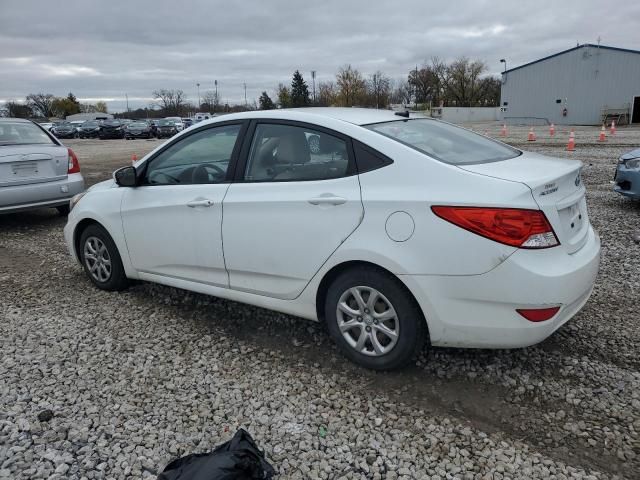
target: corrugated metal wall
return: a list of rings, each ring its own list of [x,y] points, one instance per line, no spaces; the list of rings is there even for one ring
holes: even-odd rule
[[[600,123],[602,108],[617,108],[632,105],[634,96],[640,96],[640,54],[591,46],[582,47],[519,69],[503,74],[503,83],[501,93],[501,104],[508,103],[504,118],[520,124],[517,119],[522,118],[522,123],[527,123],[526,118],[544,118],[556,124],[586,124],[596,125]],[[567,117],[562,117],[562,110],[567,107]]]

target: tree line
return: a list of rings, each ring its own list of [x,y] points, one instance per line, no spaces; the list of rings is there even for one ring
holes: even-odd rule
[[[436,106],[457,106],[466,107],[499,105],[501,80],[497,77],[485,75],[487,71],[486,62],[460,57],[448,64],[434,56],[430,61],[410,71],[406,78],[393,79],[379,70],[367,76],[349,64],[341,67],[335,76],[335,80],[319,82],[315,92],[310,93],[308,84],[297,69],[293,74],[291,84],[287,85],[280,83],[276,89],[274,100],[264,90],[260,96],[259,101],[259,109],[304,107],[305,106],[331,106],[381,108],[386,108],[391,104],[413,105],[418,108],[424,109]]]
[[[32,93],[27,95],[24,102],[13,101],[9,101],[4,104],[2,113],[9,117],[24,118],[52,118],[50,117],[64,118],[69,115],[80,113],[93,113],[98,112],[107,113],[107,103],[100,101],[93,104],[81,103],[71,92],[65,97],[57,97],[52,94],[38,93]]]

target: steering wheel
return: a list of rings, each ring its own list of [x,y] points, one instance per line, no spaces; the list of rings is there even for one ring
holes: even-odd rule
[[[201,164],[194,168],[191,175],[191,183],[194,184],[208,183],[212,181],[211,180],[216,178],[216,174],[223,177],[226,175],[226,171],[214,164]],[[207,169],[211,169],[215,171],[212,175]]]

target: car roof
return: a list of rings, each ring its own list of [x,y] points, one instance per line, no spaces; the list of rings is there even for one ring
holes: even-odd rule
[[[10,117],[1,117],[0,119],[0,123],[11,122],[31,123],[32,123],[30,120],[26,119]]]
[[[357,125],[363,125],[388,121],[401,120],[405,118],[396,115],[394,111],[362,108],[324,107],[308,107],[304,108],[282,109],[253,111],[230,114],[218,116],[208,120],[204,123],[215,123],[228,120],[238,119],[267,118],[272,119],[309,121],[315,116],[334,119]]]

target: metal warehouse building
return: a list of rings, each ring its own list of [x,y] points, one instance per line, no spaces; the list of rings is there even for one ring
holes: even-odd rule
[[[502,75],[501,100],[504,118],[507,123],[543,123],[595,125],[615,119],[617,123],[640,123],[640,51],[590,44],[584,44],[506,71]]]

